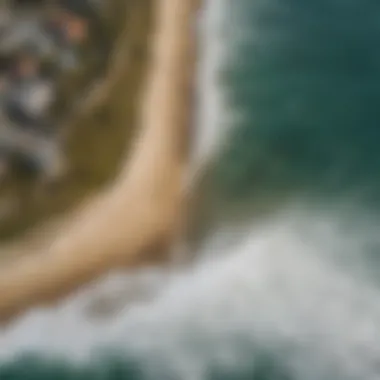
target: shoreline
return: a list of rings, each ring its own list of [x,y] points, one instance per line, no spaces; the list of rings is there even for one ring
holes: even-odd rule
[[[141,0],[138,5],[131,4],[121,10],[129,15],[120,16],[120,9],[117,17],[123,18],[124,22],[114,42],[108,64],[104,71],[106,75],[100,80],[95,80],[85,91],[82,103],[77,105],[64,121],[65,129],[68,133],[69,140],[74,140],[79,136],[79,147],[84,144],[82,140],[86,138],[86,145],[82,150],[89,157],[88,162],[76,162],[74,165],[79,173],[85,174],[84,181],[74,173],[74,178],[63,184],[58,193],[59,202],[58,209],[48,210],[51,202],[49,198],[55,198],[55,194],[48,196],[48,204],[43,200],[33,205],[42,207],[42,214],[38,218],[44,217],[44,220],[34,221],[34,225],[30,225],[30,218],[26,217],[28,226],[21,228],[17,235],[10,239],[1,240],[3,231],[0,225],[0,265],[4,265],[7,260],[12,260],[21,256],[35,254],[46,249],[47,245],[52,243],[60,232],[64,230],[78,212],[113,184],[123,162],[124,151],[128,151],[131,144],[131,137],[136,133],[136,98],[140,98],[149,60],[148,57],[149,41],[153,25],[153,9],[152,0]],[[109,161],[104,166],[104,160],[100,171],[98,163],[91,163],[94,153]],[[143,51],[144,56],[136,59],[133,54],[135,48]],[[111,147],[113,151],[111,159],[107,156]],[[7,228],[14,230],[12,222]],[[88,149],[88,137],[92,140]],[[93,148],[95,141],[96,153]],[[71,187],[74,180],[74,190]],[[54,207],[55,200],[51,199]],[[106,140],[98,138],[103,136]],[[104,121],[104,113],[107,117]]]
[[[98,62],[92,63],[90,56],[103,42],[96,43],[96,34],[92,36],[86,44],[83,60],[76,70],[67,74],[65,78],[57,78],[58,101],[54,106],[58,117],[57,126],[62,132],[58,138],[63,144],[69,171],[52,187],[45,187],[37,178],[26,172],[12,171],[3,179],[0,194],[0,253],[4,252],[5,248],[23,239],[26,235],[30,236],[41,226],[57,220],[73,211],[77,205],[100,190],[112,181],[118,173],[123,155],[134,133],[136,107],[146,70],[148,43],[153,23],[152,0],[141,0],[137,2],[110,0],[103,16],[99,20],[98,33],[103,34],[104,42],[112,52]],[[60,103],[68,109],[57,112]],[[73,99],[73,95],[79,97],[79,101]],[[108,24],[113,19],[112,27]]]
[[[156,29],[150,45],[151,60],[138,119],[139,133],[132,151],[114,185],[79,209],[57,239],[46,245],[38,254],[19,258],[3,268],[0,277],[0,319],[6,321],[34,306],[52,302],[73,292],[81,286],[114,269],[134,267],[150,262],[162,262],[169,259],[168,249],[180,231],[184,197],[184,183],[188,162],[188,149],[184,149],[189,139],[189,127],[192,109],[191,105],[195,55],[194,47],[195,43],[194,16],[199,5],[199,0],[160,0],[155,11]]]

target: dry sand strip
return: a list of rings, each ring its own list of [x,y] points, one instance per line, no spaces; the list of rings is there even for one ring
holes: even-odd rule
[[[33,306],[57,300],[113,268],[139,265],[151,259],[158,259],[145,254],[176,233],[180,218],[183,201],[183,181],[187,165],[185,144],[190,110],[193,43],[195,4],[194,0],[157,0],[157,24],[152,43],[152,63],[143,100],[140,118],[141,132],[131,155],[114,186],[78,212],[69,225],[53,243],[37,256],[23,257],[3,268],[0,274],[0,319],[6,321]]]

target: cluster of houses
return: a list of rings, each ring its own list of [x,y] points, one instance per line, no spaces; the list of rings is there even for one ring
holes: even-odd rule
[[[46,179],[55,179],[63,174],[67,165],[58,127],[59,121],[52,110],[57,98],[58,84],[70,71],[75,70],[80,58],[82,47],[89,37],[89,29],[95,6],[87,0],[16,1],[4,0],[0,6],[0,179],[5,177],[14,166],[14,162],[21,162]]]

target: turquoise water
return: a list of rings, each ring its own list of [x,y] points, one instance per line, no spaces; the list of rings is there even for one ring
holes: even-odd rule
[[[197,252],[199,260],[194,267],[170,279],[159,296],[145,304],[124,309],[107,323],[88,322],[74,301],[62,308],[32,316],[11,327],[0,339],[0,380],[47,379],[246,380],[376,380],[380,378],[380,305],[378,216],[380,152],[378,148],[380,133],[380,3],[373,0],[209,0],[204,14],[202,38],[203,44],[199,127],[202,137],[201,159],[215,158],[209,173],[212,195],[219,198],[221,216],[236,199],[242,206],[277,198],[270,213],[261,219],[252,213],[238,232],[227,225],[207,236],[205,245]],[[107,352],[107,356],[90,357],[93,349]],[[33,356],[27,358],[20,356],[30,352]]]
[[[330,196],[334,194],[340,196],[353,193],[378,200],[380,156],[379,144],[380,132],[380,114],[378,105],[380,97],[380,52],[378,41],[380,34],[379,12],[380,4],[374,1],[342,1],[336,0],[306,1],[264,1],[239,0],[225,2],[226,11],[229,15],[224,32],[228,49],[229,61],[220,68],[220,79],[226,87],[228,110],[241,114],[241,120],[234,128],[232,140],[220,164],[221,189],[231,195],[257,196],[257,191],[271,192],[290,188],[293,195],[297,193]]]

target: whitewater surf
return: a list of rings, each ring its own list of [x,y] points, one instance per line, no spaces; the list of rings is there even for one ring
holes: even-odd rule
[[[198,119],[200,160],[209,166],[204,181],[193,188],[206,194],[202,203],[204,215],[216,214],[204,228],[192,265],[177,271],[169,270],[134,273],[141,282],[124,276],[104,284],[105,299],[135,283],[142,293],[137,300],[129,294],[120,294],[112,312],[99,319],[88,306],[102,294],[101,289],[88,290],[48,310],[36,310],[14,322],[0,333],[0,379],[54,378],[155,379],[205,380],[214,379],[376,380],[380,378],[380,347],[379,216],[379,191],[380,137],[378,104],[380,97],[379,4],[373,1],[342,1],[210,0],[204,4],[200,29],[201,40],[207,45],[200,48],[199,99]]]

